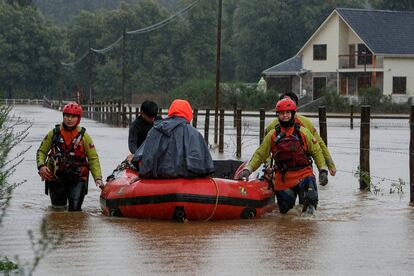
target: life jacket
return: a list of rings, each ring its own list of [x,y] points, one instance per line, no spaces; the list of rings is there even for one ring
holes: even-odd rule
[[[83,137],[85,133],[86,129],[82,127],[77,136],[73,139],[69,145],[66,144],[64,138],[61,133],[60,125],[56,125],[53,131],[52,143],[51,150],[48,156],[47,164],[50,169],[52,167],[54,175],[58,178],[64,175],[72,175],[77,176],[83,178],[87,178],[89,174],[89,168],[86,153],[83,142]]]
[[[300,124],[295,121],[293,133],[287,137],[286,133],[281,131],[280,125],[275,126],[275,131],[272,137],[272,141],[273,141],[271,150],[272,154],[272,160],[274,171],[279,170],[283,174],[287,171],[299,170],[306,167],[310,166],[312,162],[311,156],[306,152],[302,136],[300,132]]]

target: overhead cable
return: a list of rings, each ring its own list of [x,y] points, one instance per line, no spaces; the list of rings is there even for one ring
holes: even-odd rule
[[[150,26],[140,29],[126,32],[126,34],[130,34],[132,35],[146,33],[160,28],[169,23],[178,17],[182,15],[189,10],[193,8],[198,4],[199,0],[197,0],[195,1],[182,10],[159,22]]]
[[[64,66],[74,66],[79,63],[89,54],[89,50],[85,52],[79,59],[75,61],[70,63],[66,63],[62,62],[60,63]]]
[[[155,24],[146,27],[141,29],[126,32],[126,34],[130,35],[134,35],[146,33],[159,29],[168,24],[177,18],[185,13],[189,10],[193,8],[198,4],[200,0],[196,0],[183,9],[174,14],[167,18]],[[114,42],[110,45],[102,49],[98,49],[90,48],[91,51],[96,53],[103,54],[107,53],[111,50],[121,41],[123,37],[121,36]],[[67,63],[62,62],[61,64],[65,66],[73,66],[79,63],[89,54],[89,50],[86,52],[77,60],[75,62]]]
[[[98,53],[103,54],[111,50],[122,40],[122,36],[120,36],[117,40],[110,45],[105,48],[101,49],[97,49],[91,48],[91,51]]]

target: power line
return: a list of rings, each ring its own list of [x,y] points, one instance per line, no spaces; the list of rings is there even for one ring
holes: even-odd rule
[[[67,63],[61,62],[61,65],[66,66],[74,66],[79,63],[89,54],[89,50],[87,51],[77,60],[73,62]]]
[[[168,18],[150,26],[137,30],[125,32],[128,34],[132,35],[146,33],[160,28],[166,25],[185,13],[189,10],[193,8],[198,4],[200,0],[197,0],[195,1],[182,10],[172,15]]]
[[[149,26],[136,30],[126,32],[127,35],[137,35],[146,33],[154,31],[163,27],[172,22],[177,18],[185,14],[185,13],[199,4],[200,0],[196,0],[183,9],[174,14],[167,18],[159,22]],[[121,35],[117,40],[108,46],[102,49],[98,49],[90,48],[90,51],[101,54],[105,54],[111,50],[123,39]],[[67,63],[61,62],[62,66],[73,66],[79,63],[89,54],[89,49],[77,60],[71,63]]]
[[[105,54],[107,52],[111,50],[122,40],[122,36],[120,36],[115,42],[105,48],[101,49],[97,49],[91,48],[91,51],[101,54]]]

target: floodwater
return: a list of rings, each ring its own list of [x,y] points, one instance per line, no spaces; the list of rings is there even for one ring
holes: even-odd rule
[[[257,220],[206,221],[181,223],[106,217],[101,214],[99,204],[99,190],[91,183],[81,212],[72,213],[51,211],[48,207],[50,203],[36,170],[35,153],[40,141],[53,126],[61,121],[61,114],[55,111],[36,106],[16,106],[13,111],[33,123],[29,136],[19,149],[32,146],[18,170],[12,177],[13,181],[28,180],[14,191],[11,205],[0,229],[0,254],[13,259],[16,254],[23,262],[32,260],[33,255],[27,230],[33,230],[37,238],[42,219],[46,220],[50,232],[63,234],[62,244],[41,260],[35,275],[133,275],[163,274],[180,275],[334,275],[412,275],[414,268],[414,208],[409,205],[409,129],[408,120],[372,120],[371,125],[371,171],[374,185],[379,189],[378,193],[360,192],[358,180],[354,176],[359,160],[359,120],[355,121],[355,128],[350,131],[348,119],[328,119],[328,137],[329,147],[338,169],[337,176],[329,178],[329,184],[324,187],[319,186],[320,203],[315,217],[310,218],[300,217],[298,209],[291,210],[287,215],[280,215],[277,210]],[[104,175],[109,175],[116,166],[127,154],[127,129],[115,128],[83,118],[81,123],[92,137],[98,150]],[[258,144],[258,119],[250,118],[244,124],[242,159],[248,159]],[[232,132],[225,136],[225,153],[220,155],[212,149],[213,156],[223,159],[232,158],[235,153],[235,138],[231,117],[226,124],[226,131]],[[390,193],[393,183],[402,188],[404,193]],[[204,123],[199,119],[199,127]]]

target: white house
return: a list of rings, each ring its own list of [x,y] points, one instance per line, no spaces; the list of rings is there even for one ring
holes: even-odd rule
[[[337,91],[340,95],[349,96],[358,95],[358,91],[362,88],[374,87],[380,89],[384,95],[391,95],[394,101],[405,101],[410,97],[414,96],[414,12],[373,10],[337,8],[330,14],[298,52],[295,56],[262,72],[262,74],[266,80],[268,89],[275,89],[281,92],[292,91],[298,94],[304,90],[315,99],[323,95],[327,91]]]

